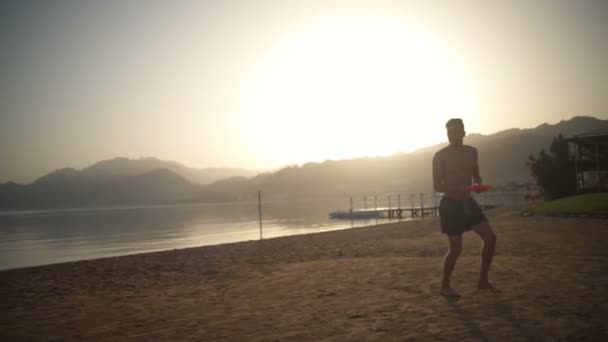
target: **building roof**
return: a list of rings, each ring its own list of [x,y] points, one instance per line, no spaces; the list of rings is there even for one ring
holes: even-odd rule
[[[595,143],[608,143],[608,125],[607,127],[603,127],[595,129],[590,131],[575,135],[574,135],[566,140],[570,141],[575,141],[573,142],[579,141]]]

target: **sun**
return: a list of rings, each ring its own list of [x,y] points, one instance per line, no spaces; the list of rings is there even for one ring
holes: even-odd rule
[[[242,136],[251,156],[266,166],[367,156],[386,155],[401,151],[408,151],[445,140],[443,126],[447,118],[467,115],[471,110],[471,93],[456,58],[430,35],[407,25],[403,20],[383,17],[341,17],[325,21],[276,48],[260,67],[241,104]]]

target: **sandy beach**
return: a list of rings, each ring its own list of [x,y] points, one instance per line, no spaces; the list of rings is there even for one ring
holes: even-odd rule
[[[387,225],[247,242],[42,266],[0,272],[0,291],[2,310],[0,321],[0,341],[72,340],[105,341],[127,340],[266,341],[396,341],[423,340],[496,341],[565,340],[608,340],[608,220],[586,218],[521,217],[518,211],[506,208],[486,211],[497,236],[497,252],[490,275],[493,282],[503,293],[495,294],[476,289],[479,266],[480,241],[474,233],[465,233],[463,252],[453,276],[453,287],[464,296],[458,301],[449,301],[438,295],[442,258],[447,248],[436,219],[393,223]]]

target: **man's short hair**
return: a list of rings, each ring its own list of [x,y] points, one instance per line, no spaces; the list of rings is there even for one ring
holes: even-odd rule
[[[462,119],[458,118],[453,118],[449,120],[448,120],[445,126],[446,128],[446,129],[452,126],[455,126],[460,127],[464,129],[464,125]]]

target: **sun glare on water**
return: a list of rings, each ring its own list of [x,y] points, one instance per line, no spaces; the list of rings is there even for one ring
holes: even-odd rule
[[[401,151],[408,151],[445,140],[443,126],[446,118],[467,115],[471,109],[471,93],[456,60],[448,49],[443,47],[429,35],[410,27],[403,21],[377,17],[348,17],[328,20],[277,47],[260,68],[242,104],[244,137],[253,155],[267,165],[275,165],[367,156],[387,155]]]

